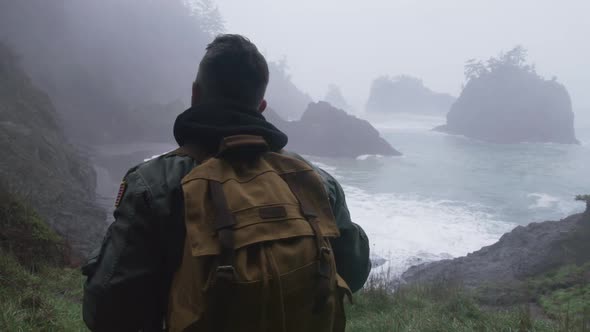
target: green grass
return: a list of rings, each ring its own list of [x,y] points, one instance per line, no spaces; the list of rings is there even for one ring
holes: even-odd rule
[[[364,289],[354,296],[355,305],[346,305],[348,332],[418,331],[425,332],[518,331],[561,332],[571,331],[590,332],[590,263],[583,265],[568,265],[557,270],[516,285],[490,285],[485,291],[489,294],[500,294],[506,298],[497,307],[482,306],[480,289],[471,293],[466,291],[459,285],[449,282],[435,284],[396,287],[386,275],[372,275]],[[23,203],[0,188],[0,331],[31,331],[50,332],[87,331],[81,317],[81,310],[83,277],[78,269],[71,269],[64,267],[66,247],[61,239],[47,227],[37,215]],[[534,302],[545,311],[543,315],[531,313],[529,302]]]
[[[87,331],[81,318],[82,276],[78,270],[64,267],[65,257],[65,246],[63,240],[47,226],[31,208],[21,199],[9,193],[0,185],[0,331],[16,332],[21,331],[60,331]]]
[[[484,309],[476,302],[475,297],[466,292],[456,285],[446,284],[423,286],[403,286],[393,293],[389,291],[390,287],[378,277],[373,277],[365,288],[355,295],[355,304],[347,306],[348,331],[352,332],[419,331],[429,332],[442,331],[471,331],[562,331],[558,323],[550,320],[534,319],[526,307],[515,307],[506,310]]]
[[[576,315],[590,317],[577,309],[588,305],[589,285],[579,285],[576,280],[585,267],[567,267],[554,273],[532,280],[529,286],[539,291],[540,303],[550,316],[544,319],[534,318],[526,306],[518,305],[502,309],[482,307],[473,295],[463,290],[460,286],[449,283],[424,286],[402,286],[395,292],[390,291],[392,284],[385,279],[373,275],[364,289],[354,296],[354,305],[346,305],[348,332],[421,331],[459,331],[531,331],[548,332],[585,331]],[[32,272],[21,264],[13,255],[0,250],[0,331],[86,331],[81,315],[81,306],[83,278],[79,270],[60,267],[41,267]]]
[[[0,184],[0,249],[13,255],[21,265],[33,270],[42,265],[59,265],[64,263],[66,251],[64,241],[54,232],[49,227],[27,203],[24,199],[10,193]]]
[[[531,279],[529,283],[530,292],[536,295],[535,299],[549,316],[568,324],[568,326],[579,326],[590,325],[590,262],[582,265],[568,265],[539,277]]]
[[[78,270],[56,267],[40,267],[34,272],[22,266],[13,255],[0,251],[0,331],[87,331],[81,318],[82,276]]]

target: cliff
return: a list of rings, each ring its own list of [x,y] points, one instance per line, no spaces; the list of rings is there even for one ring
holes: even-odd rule
[[[56,1],[29,0],[25,1],[0,1],[0,37],[22,60],[23,66],[39,88],[49,95],[60,116],[65,133],[73,142],[93,145],[103,143],[173,140],[170,123],[188,105],[191,84],[195,77],[200,59],[214,31],[205,31],[204,19],[198,11],[188,9],[184,0],[157,0],[153,1],[133,0],[120,1],[116,0],[91,1],[63,0]],[[167,106],[179,100],[183,107],[171,109]]]
[[[518,47],[497,58],[492,58],[485,63],[472,61],[466,65],[467,84],[447,115],[447,124],[434,129],[444,132],[463,135],[472,138],[497,143],[540,142],[549,142],[571,144],[578,143],[575,134],[571,99],[565,87],[554,79],[547,81],[536,73],[534,67],[525,63],[525,50]]]
[[[2,154],[0,161],[0,181],[6,188],[7,192],[21,197],[36,210],[42,219],[66,241],[77,256],[83,256],[93,249],[100,240],[105,227],[105,212],[95,204],[95,172],[81,152],[68,143],[62,132],[58,115],[47,95],[35,86],[21,68],[16,58],[7,47],[0,44],[0,147]]]
[[[383,115],[401,112],[419,114],[444,114],[448,112],[455,99],[454,97],[448,94],[435,92],[424,86],[423,82],[419,79],[409,76],[404,75],[391,78],[386,76],[380,77],[374,80],[371,87],[369,98],[366,105],[366,111],[372,115]]]
[[[348,114],[344,111],[336,108],[326,102],[310,103],[299,121],[285,121],[272,111],[265,112],[268,121],[274,124],[289,136],[289,142],[287,149],[303,154],[327,157],[356,157],[360,155],[375,154],[390,156],[402,155],[401,153],[393,148],[368,121],[360,119]]]
[[[581,266],[590,260],[590,214],[576,214],[559,221],[548,221],[537,223],[532,223],[527,226],[518,226],[512,231],[502,236],[498,242],[462,257],[414,266],[401,275],[404,281],[411,284],[418,283],[442,283],[458,284],[471,289],[479,289],[482,301],[493,304],[526,301],[526,290],[532,279],[550,273],[566,266]],[[560,288],[567,288],[567,283]]]

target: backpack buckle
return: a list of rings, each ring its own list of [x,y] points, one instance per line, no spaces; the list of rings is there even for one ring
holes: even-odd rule
[[[216,278],[220,279],[229,280],[234,280],[236,274],[234,266],[230,265],[221,265],[216,268]]]
[[[318,268],[318,272],[319,276],[325,278],[329,279],[331,276],[331,270],[330,257],[332,253],[331,249],[327,247],[321,247],[320,250],[320,254]]]

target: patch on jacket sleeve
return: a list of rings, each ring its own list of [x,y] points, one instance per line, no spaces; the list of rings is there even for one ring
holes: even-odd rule
[[[121,183],[117,196],[115,203],[115,208],[119,207],[121,201],[123,197],[127,187],[127,182],[123,180]]]

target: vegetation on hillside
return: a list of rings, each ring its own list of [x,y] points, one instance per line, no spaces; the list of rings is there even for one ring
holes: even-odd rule
[[[520,45],[515,47],[507,52],[503,53],[496,57],[491,57],[485,61],[473,59],[469,59],[466,63],[464,69],[465,77],[467,81],[478,79],[487,75],[493,74],[503,70],[507,70],[510,68],[518,70],[525,73],[528,73],[538,78],[543,78],[537,74],[535,66],[527,63],[526,56],[527,58],[527,50]]]
[[[17,263],[30,270],[35,271],[41,266],[48,264],[53,265],[60,265],[64,263],[65,244],[63,240],[48,227],[33,209],[10,193],[4,188],[0,186],[0,247],[2,251],[13,256]]]
[[[574,198],[578,201],[582,201],[586,203],[586,208],[585,213],[590,213],[590,195],[578,195]]]
[[[0,187],[0,331],[84,331],[80,313],[82,278],[81,274],[78,270],[65,268],[68,252],[66,243],[42,221],[36,212],[21,199],[7,191],[5,187]]]
[[[478,290],[465,290],[460,284],[447,281],[428,285],[401,285],[395,292],[391,291],[393,285],[385,276],[373,275],[366,286],[354,298],[355,304],[347,307],[348,321],[348,332],[399,331],[498,331],[577,332],[590,331],[590,263],[581,266],[569,265],[534,278],[510,290],[511,294],[517,299],[513,302],[498,306],[483,305],[479,300]],[[529,297],[521,300],[517,298],[523,294]]]
[[[171,128],[161,123],[168,123],[188,105],[191,84],[195,78],[199,60],[214,35],[224,30],[224,23],[215,3],[210,0],[113,0],[91,1],[65,0],[56,1],[28,0],[24,1],[4,1],[0,6],[0,39],[11,47],[21,58],[24,67],[38,86],[48,93],[62,119],[68,136],[78,142],[92,144],[105,142],[171,140]],[[155,113],[149,107],[180,101],[184,106],[171,110],[161,107]],[[146,129],[159,128],[143,135]]]
[[[590,262],[582,265],[568,265],[544,275],[534,278],[529,281],[529,292],[534,295],[533,300],[540,304],[549,317],[569,323],[572,326],[580,326],[585,325],[590,329],[590,296]]]
[[[0,248],[0,331],[45,331],[50,332],[87,331],[81,317],[81,307],[83,279],[81,273],[76,269],[53,266],[49,264],[41,266],[34,272],[21,264],[15,257],[4,250]]]
[[[0,181],[13,193],[20,195],[27,203],[32,205],[43,221],[59,234],[71,241],[72,247],[78,254],[83,254],[93,249],[100,240],[105,226],[103,222],[105,218],[104,212],[95,202],[96,174],[87,157],[70,143],[62,131],[60,118],[52,102],[46,93],[40,90],[23,68],[22,60],[14,54],[13,50],[0,43],[0,149],[2,153],[0,160]]]

